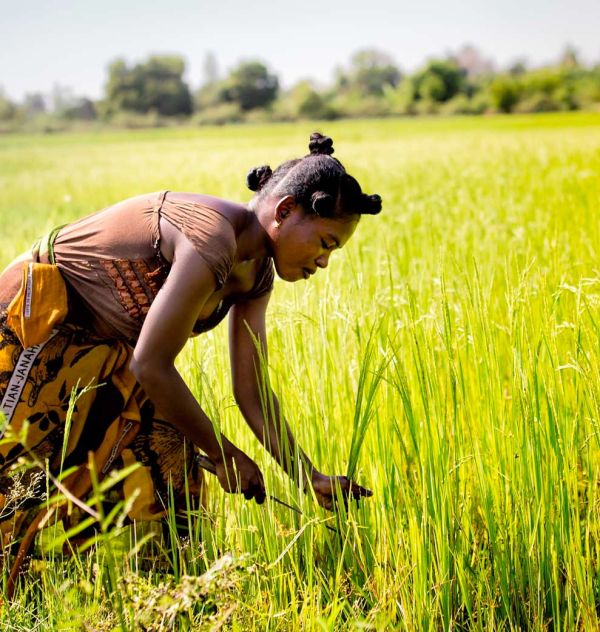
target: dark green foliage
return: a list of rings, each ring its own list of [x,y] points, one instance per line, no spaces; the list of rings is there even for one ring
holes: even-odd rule
[[[109,114],[122,110],[145,114],[152,111],[164,116],[189,115],[192,111],[192,101],[189,89],[183,78],[185,63],[180,56],[152,56],[145,62],[128,67],[124,60],[118,59],[109,66],[109,76],[106,88],[106,99]]]
[[[220,85],[218,94],[219,101],[237,103],[243,111],[268,107],[278,97],[279,83],[277,76],[271,73],[265,65],[257,61],[248,61],[240,64],[232,71],[224,82]]]
[[[180,56],[153,56],[132,66],[122,59],[117,59],[109,66],[104,98],[95,102],[85,97],[75,97],[67,87],[56,85],[51,95],[29,94],[18,104],[0,90],[0,131],[23,129],[53,132],[100,118],[117,127],[135,128],[171,125],[193,114],[192,123],[201,125],[275,121],[318,120],[358,117],[370,118],[403,115],[475,115],[487,113],[521,113],[597,109],[600,102],[600,66],[582,65],[575,48],[567,46],[554,64],[539,68],[530,68],[522,58],[500,72],[476,47],[467,45],[445,58],[432,59],[414,73],[403,75],[392,56],[375,48],[362,49],[352,55],[347,66],[338,70],[330,86],[319,86],[308,80],[301,81],[285,92],[281,91],[278,77],[261,61],[247,59],[226,73],[220,74],[215,54],[208,52],[205,57],[200,86],[192,96],[183,78],[185,63]]]
[[[331,120],[338,117],[339,113],[332,103],[330,95],[320,91],[309,81],[301,81],[294,86],[285,96],[280,99],[281,107],[284,117],[292,120],[294,119]]]
[[[521,85],[518,79],[507,75],[503,75],[495,77],[490,86],[490,95],[492,104],[498,111],[506,113],[511,112],[516,104],[519,100],[521,93]]]
[[[312,88],[311,90],[306,93],[298,105],[298,113],[300,117],[312,119],[332,119],[336,117],[336,112],[331,106],[327,104],[326,99]]]
[[[453,60],[431,60],[423,69],[415,74],[412,78],[417,99],[423,99],[441,103],[447,101],[462,91],[465,91],[466,85],[465,74]]]

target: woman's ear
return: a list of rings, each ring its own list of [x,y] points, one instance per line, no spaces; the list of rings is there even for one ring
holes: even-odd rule
[[[287,195],[282,198],[278,202],[275,207],[275,220],[277,224],[281,224],[282,221],[293,213],[297,206],[296,200],[292,195]]]

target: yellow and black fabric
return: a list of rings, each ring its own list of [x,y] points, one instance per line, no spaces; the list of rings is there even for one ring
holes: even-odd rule
[[[22,537],[20,554],[24,555],[47,512],[39,496],[47,489],[46,481],[40,479],[38,468],[23,469],[23,462],[37,461],[56,475],[71,468],[76,469],[62,482],[72,495],[85,500],[91,489],[90,462],[100,479],[113,469],[139,464],[112,492],[130,503],[128,516],[133,520],[157,519],[164,515],[170,498],[175,498],[176,510],[185,509],[186,487],[192,497],[201,500],[202,476],[194,459],[195,450],[174,427],[162,418],[128,369],[133,349],[126,341],[99,337],[83,327],[48,317],[64,299],[60,276],[46,282],[53,266],[47,265],[42,276],[34,275],[33,282],[44,284],[44,292],[33,286],[28,299],[25,285],[33,279],[26,273],[29,263],[25,261],[21,287],[8,302],[6,294],[0,297],[0,480],[0,533],[4,547]],[[23,310],[27,305],[35,322],[34,343],[24,347],[21,338],[32,333]],[[17,305],[13,313],[24,317],[15,317],[9,327],[8,308]],[[38,489],[30,489],[27,483],[36,480]],[[27,491],[25,500],[19,489]],[[40,334],[46,326],[45,336]]]

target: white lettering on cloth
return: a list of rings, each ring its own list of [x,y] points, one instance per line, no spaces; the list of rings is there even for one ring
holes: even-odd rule
[[[58,332],[56,330],[51,333],[49,338],[44,342],[25,349],[21,352],[10,379],[0,406],[0,409],[4,414],[6,418],[4,426],[0,431],[0,439],[3,435],[6,427],[11,420],[22,395],[23,390],[32,367],[37,357],[46,345]]]

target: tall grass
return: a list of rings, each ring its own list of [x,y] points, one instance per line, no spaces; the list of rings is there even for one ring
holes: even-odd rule
[[[270,379],[299,441],[323,472],[352,474],[375,495],[333,519],[284,477],[246,429],[232,399],[225,331],[220,328],[191,342],[177,364],[212,419],[262,466],[268,490],[302,510],[302,516],[268,501],[262,507],[223,493],[211,479],[207,512],[191,508],[175,536],[177,516],[169,514],[169,539],[150,532],[104,530],[100,544],[77,556],[58,554],[30,569],[12,607],[2,609],[3,620],[14,629],[64,629],[67,621],[92,629],[227,626],[232,630],[463,629],[597,629],[600,598],[600,471],[600,278],[597,251],[600,235],[600,115],[554,115],[537,117],[329,123],[323,129],[334,137],[337,154],[368,190],[382,194],[385,210],[379,218],[364,218],[352,240],[312,282],[291,285],[278,281],[269,311]],[[311,125],[55,136],[0,138],[2,245],[3,264],[56,222],[69,220],[131,194],[164,188],[201,191],[244,200],[243,175],[251,166],[302,154]],[[338,534],[324,528],[323,520],[338,527]]]

